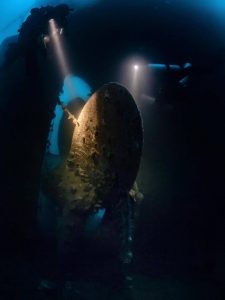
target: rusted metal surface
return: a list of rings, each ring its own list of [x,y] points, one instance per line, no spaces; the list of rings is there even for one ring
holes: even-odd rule
[[[129,192],[136,178],[141,158],[143,138],[143,132],[141,118],[139,112],[132,96],[123,86],[115,83],[110,83],[105,85],[92,95],[82,110],[78,119],[78,124],[74,131],[69,157],[65,159],[59,168],[50,176],[51,190],[54,198],[59,201],[66,210],[86,213],[108,206],[114,195],[121,191],[124,193]]]

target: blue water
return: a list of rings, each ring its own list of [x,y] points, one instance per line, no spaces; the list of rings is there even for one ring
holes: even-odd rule
[[[32,7],[39,7],[45,5],[56,5],[62,3],[66,3],[75,8],[80,9],[103,1],[97,0],[31,0],[2,0],[0,3],[1,18],[0,21],[0,43],[6,38],[13,35],[17,34],[17,31],[21,24],[26,18],[29,12]],[[182,0],[184,1],[176,0],[148,1],[144,0],[140,1],[134,0],[130,1],[126,0],[123,0],[122,3],[129,6],[136,3],[140,4],[142,3],[147,6],[154,9],[160,9],[160,6],[165,9],[165,6],[171,7],[175,9],[183,8],[188,10],[199,11],[200,13],[204,12],[215,16],[215,22],[223,27],[225,26],[225,0]],[[119,1],[108,0],[107,3],[115,3]]]
[[[30,9],[33,7],[38,7],[48,5],[56,5],[62,3],[66,3],[73,7],[78,8],[82,8],[89,5],[93,4],[97,2],[96,0],[58,0],[0,0],[0,10],[1,14],[0,25],[0,43],[6,38],[13,35],[16,35],[18,30],[23,22],[29,14]]]
[[[60,96],[60,100],[65,104],[63,105],[68,105],[71,100],[71,94],[69,90],[68,85],[65,83],[68,79],[72,82],[74,89],[75,94],[74,97],[75,98],[79,97],[86,101],[89,97],[91,93],[91,87],[84,80],[77,76],[71,75],[66,78],[65,79],[64,83],[63,92]],[[61,107],[57,105],[55,109],[55,117],[53,121],[53,130],[50,134],[49,138],[50,142],[49,152],[52,154],[59,155],[58,140],[58,133],[60,121],[63,115],[63,112]]]
[[[35,0],[4,0],[0,2],[1,19],[0,20],[0,42],[1,42],[6,38],[12,35],[18,34],[17,33],[17,31],[22,23],[29,13],[29,12],[33,5],[35,5]]]

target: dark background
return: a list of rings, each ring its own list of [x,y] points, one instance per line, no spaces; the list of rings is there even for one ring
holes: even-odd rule
[[[224,146],[224,115],[225,111],[223,90],[225,73],[224,64],[224,34],[218,20],[211,10],[206,10],[200,5],[197,10],[190,1],[178,3],[161,1],[127,2],[107,1],[107,4],[100,4],[76,13],[70,22],[71,38],[70,44],[76,56],[75,68],[85,75],[93,86],[97,87],[107,81],[118,80],[117,71],[121,62],[129,55],[136,54],[154,62],[183,64],[188,61],[194,65],[189,86],[181,93],[176,89],[169,95],[164,97],[160,106],[158,101],[153,105],[147,104],[140,108],[144,122],[144,148],[143,161],[139,177],[139,185],[145,196],[141,209],[136,238],[136,249],[143,268],[146,272],[178,272],[192,276],[207,277],[223,281],[225,264],[224,230]]]
[[[118,72],[121,62],[130,55],[139,55],[152,62],[182,64],[189,61],[193,66],[189,86],[181,91],[175,88],[152,105],[147,103],[144,107],[140,106],[144,127],[144,152],[138,180],[139,186],[145,197],[140,207],[140,213],[137,226],[135,246],[135,267],[138,272],[153,276],[183,276],[187,278],[208,279],[222,286],[225,279],[225,245],[224,241],[225,223],[224,213],[225,145],[224,135],[225,123],[224,83],[225,75],[224,62],[225,56],[223,24],[215,12],[200,5],[195,7],[194,2],[162,1],[106,1],[77,11],[70,17],[67,36],[67,42],[74,71],[84,77],[95,90],[108,81],[119,81]],[[4,86],[10,89],[15,86],[20,86],[16,95],[3,98],[9,100],[1,102],[1,127],[4,147],[2,151],[2,176],[3,196],[6,200],[10,183],[15,200],[17,195],[16,188],[20,188],[26,178],[31,177],[23,169],[23,164],[20,160],[28,150],[29,144],[24,144],[25,136],[17,131],[16,115],[20,107],[18,103],[26,85],[21,86],[17,79],[21,73],[17,76],[8,75],[8,79],[4,81]],[[25,164],[32,163],[32,156],[28,153],[29,159],[25,158]],[[24,139],[15,138],[19,133]],[[18,194],[23,198],[24,189]],[[20,209],[20,218],[24,217]],[[17,218],[14,210],[13,218]]]

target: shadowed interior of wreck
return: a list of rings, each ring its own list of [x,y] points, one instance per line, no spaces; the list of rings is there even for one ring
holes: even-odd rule
[[[174,64],[182,66],[188,61],[192,65],[187,86],[182,87],[169,71],[164,73],[154,73],[154,88],[151,83],[152,73],[145,70],[143,89],[135,98],[143,120],[144,140],[142,160],[137,179],[138,187],[145,197],[139,206],[134,241],[134,260],[132,266],[133,285],[132,294],[133,299],[169,299],[221,299],[224,292],[225,269],[224,214],[225,143],[224,138],[224,116],[225,112],[224,97],[225,62],[224,23],[219,14],[224,8],[215,1],[215,6],[208,6],[202,1],[170,1],[121,1],[98,1],[82,8],[68,0],[75,9],[70,15],[65,31],[65,38],[70,56],[70,66],[72,73],[85,79],[93,92],[108,82],[121,82],[121,65],[130,57],[141,57],[148,63]],[[30,44],[17,57],[10,56],[5,66],[5,52],[9,41],[16,41],[15,36],[1,45],[0,93],[1,163],[0,209],[1,257],[0,291],[1,299],[13,299],[17,293],[24,299],[55,299],[61,292],[61,286],[67,280],[78,299],[105,299],[115,287],[120,267],[111,256],[104,256],[102,241],[84,240],[79,258],[83,262],[78,266],[74,265],[82,279],[76,278],[73,283],[62,271],[57,256],[56,225],[59,212],[54,204],[45,200],[47,214],[42,216],[42,235],[37,216],[43,165],[50,128],[58,98],[63,90],[64,79],[38,42]],[[42,1],[41,5],[57,5],[59,1]],[[155,98],[154,102],[143,100],[142,93]],[[52,287],[43,288],[45,278],[52,282]],[[61,158],[50,156],[50,164],[55,164]],[[113,299],[126,299],[121,291],[120,296],[111,295]],[[68,294],[59,299],[69,299],[69,286]],[[90,277],[94,283],[89,283]],[[47,213],[54,210],[54,214]]]

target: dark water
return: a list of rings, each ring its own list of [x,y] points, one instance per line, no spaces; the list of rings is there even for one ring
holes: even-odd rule
[[[121,81],[121,65],[130,58],[137,57],[149,63],[173,64],[182,65],[188,61],[193,67],[189,75],[189,82],[186,88],[179,87],[177,79],[166,74],[155,74],[153,85],[149,70],[144,74],[142,91],[135,97],[143,118],[144,134],[144,144],[143,157],[137,181],[144,198],[139,208],[139,214],[135,228],[134,257],[125,285],[120,285],[123,274],[115,259],[98,257],[98,244],[95,250],[85,243],[80,265],[74,266],[73,275],[63,274],[57,254],[56,230],[57,213],[52,213],[55,208],[48,200],[44,200],[46,210],[37,226],[37,209],[41,179],[41,170],[49,129],[49,121],[54,110],[54,103],[49,100],[60,94],[61,86],[45,78],[48,88],[41,82],[37,88],[26,75],[23,66],[23,60],[19,59],[6,70],[1,69],[0,80],[1,175],[0,210],[1,255],[0,260],[0,299],[164,299],[223,299],[225,275],[225,247],[224,236],[225,228],[224,199],[225,159],[224,120],[225,110],[224,95],[225,63],[224,20],[225,6],[224,1],[99,1],[78,9],[70,18],[66,38],[72,71],[86,80],[94,91],[107,81]],[[147,94],[156,98],[154,103],[143,101],[140,94]],[[41,58],[39,62],[45,71],[45,61]]]

